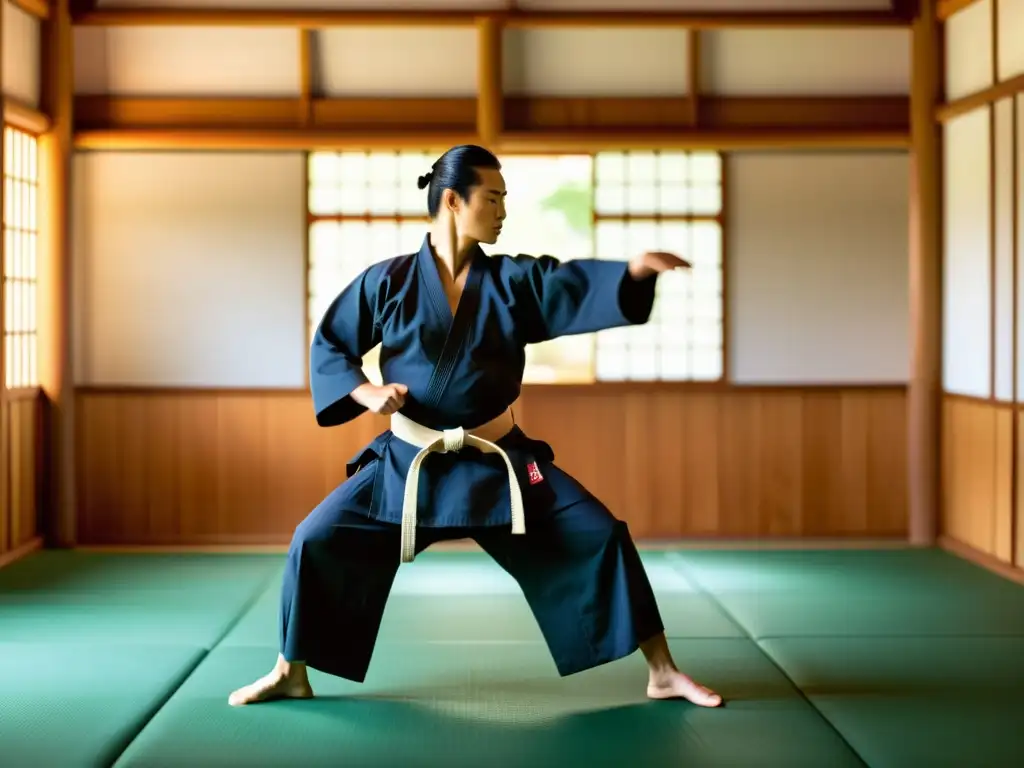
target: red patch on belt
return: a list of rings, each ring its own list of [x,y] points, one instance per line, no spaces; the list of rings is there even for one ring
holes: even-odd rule
[[[527,465],[528,476],[530,484],[533,485],[540,483],[544,479],[538,467],[536,462],[532,462]]]

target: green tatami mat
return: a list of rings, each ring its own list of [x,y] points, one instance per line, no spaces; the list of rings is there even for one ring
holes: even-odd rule
[[[486,555],[471,553],[445,553],[431,557],[421,556],[413,563],[400,568],[387,604],[380,631],[379,642],[404,641],[520,641],[543,642],[543,637],[517,583]],[[671,637],[745,637],[743,633],[709,597],[695,590],[689,581],[659,557],[645,558],[645,567],[656,593],[667,635]],[[278,576],[223,641],[224,645],[263,646],[277,643],[281,580]]]
[[[271,579],[281,571],[280,556],[191,555],[107,555],[66,552],[43,552],[0,570],[0,642],[174,644],[209,647],[221,637]]]
[[[1019,734],[1024,723],[1024,638],[782,638],[765,640],[761,644],[858,753],[873,768],[1007,768],[1024,765],[1024,738]]]
[[[641,654],[567,678],[559,678],[545,648],[539,644],[489,643],[387,645],[377,649],[366,684],[358,685],[316,673],[310,674],[318,699],[268,703],[234,710],[225,702],[230,691],[267,673],[276,655],[275,648],[220,647],[213,651],[125,752],[117,768],[149,766],[363,766],[529,766],[678,766],[758,766],[836,768],[861,764],[834,731],[750,641],[738,639],[672,641],[673,652],[684,670],[722,692],[731,703],[713,711],[678,701],[648,701],[645,695],[647,672]]]
[[[156,710],[192,670],[203,652],[197,647],[110,647],[103,645],[60,645],[0,643],[0,764],[14,768],[74,768],[110,765]]]
[[[938,550],[846,551],[681,551],[673,554],[679,570],[710,593],[755,638],[794,636],[864,636],[923,635],[1024,636],[1024,588],[972,564]]]

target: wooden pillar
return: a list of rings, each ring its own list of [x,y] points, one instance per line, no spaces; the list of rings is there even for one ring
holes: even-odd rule
[[[941,362],[942,338],[941,162],[939,125],[935,117],[935,109],[941,98],[940,30],[936,17],[936,0],[920,0],[918,14],[912,25],[912,79],[910,101],[911,142],[909,303],[910,311],[911,368],[908,395],[908,465],[909,539],[913,545],[930,546],[937,541],[940,513],[940,436],[942,381]]]
[[[44,516],[44,534],[48,545],[71,547],[76,543],[76,529],[74,388],[72,379],[71,298],[70,176],[72,155],[73,59],[73,34],[68,0],[52,0],[50,17],[43,28],[43,109],[52,119],[51,129],[40,138],[39,155],[41,189],[38,299],[39,327],[39,373],[44,402],[44,430],[42,436],[45,458],[42,506]]]
[[[481,145],[494,151],[503,129],[502,35],[503,31],[502,26],[494,17],[484,16],[477,19],[478,42],[477,132]]]
[[[3,279],[6,269],[1,269],[0,274],[0,556],[14,545],[11,534],[13,514],[10,502],[10,439],[8,394],[6,384],[6,340],[7,316],[5,304],[6,292]],[[0,130],[0,173],[2,173],[5,160],[5,141]],[[0,267],[6,264],[5,237],[0,236]],[[5,209],[4,188],[7,184],[0,178],[0,217]],[[3,62],[3,14],[0,8],[0,62]],[[4,101],[1,96],[5,91],[3,80],[2,66],[0,66],[0,102]],[[4,104],[0,103],[0,116],[5,120],[0,122],[0,129],[4,127],[6,118]]]

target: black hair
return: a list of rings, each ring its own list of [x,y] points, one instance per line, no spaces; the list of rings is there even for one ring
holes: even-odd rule
[[[444,190],[451,189],[463,200],[468,200],[471,188],[481,183],[477,169],[483,168],[499,170],[501,166],[496,156],[482,147],[474,145],[458,145],[445,152],[433,165],[432,170],[418,179],[418,188],[423,189],[428,187],[428,215],[433,219],[437,214],[441,204],[441,196]]]

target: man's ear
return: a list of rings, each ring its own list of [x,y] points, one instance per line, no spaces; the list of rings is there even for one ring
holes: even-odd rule
[[[444,207],[452,212],[456,212],[458,207],[459,202],[458,195],[450,188],[443,191],[443,203]]]

